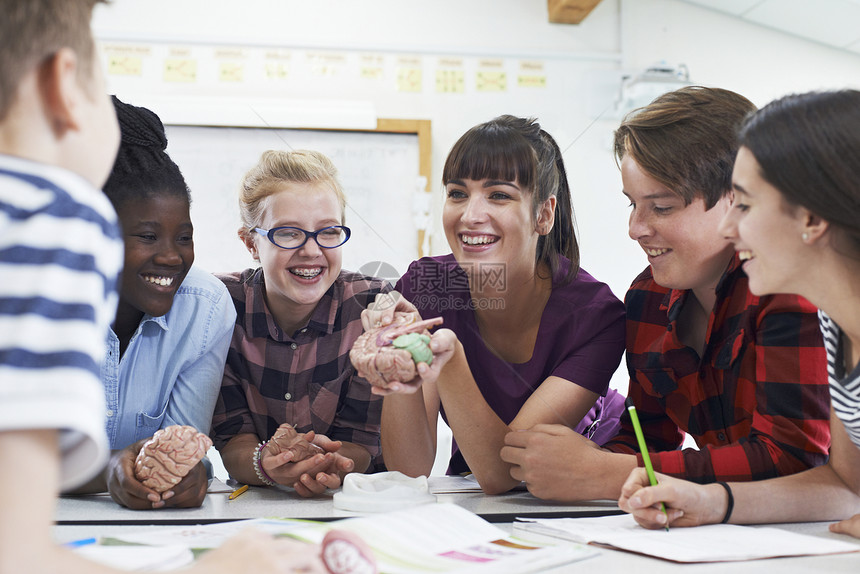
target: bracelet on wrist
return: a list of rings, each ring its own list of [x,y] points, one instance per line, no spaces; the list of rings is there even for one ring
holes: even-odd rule
[[[721,522],[723,524],[728,523],[731,517],[733,511],[734,501],[732,490],[726,482],[718,481],[717,483],[725,489],[728,496],[728,500],[726,512]]]
[[[269,486],[275,486],[278,484],[270,478],[263,469],[261,463],[262,451],[268,443],[268,441],[263,441],[258,444],[253,453],[252,460],[253,467],[256,475],[260,481]]]

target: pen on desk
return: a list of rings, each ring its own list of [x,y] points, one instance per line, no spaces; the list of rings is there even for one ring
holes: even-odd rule
[[[629,397],[624,401],[631,419],[636,437],[643,460],[648,478],[651,485],[655,487],[658,483],[653,468],[644,438],[644,434],[641,427],[635,407]],[[668,514],[664,503],[660,502],[662,511],[666,517],[666,531],[669,531],[668,518]]]
[[[97,543],[97,538],[86,538],[88,539],[83,539],[69,542],[64,544],[65,547],[70,548],[75,548],[83,546]]]
[[[245,492],[249,489],[249,485],[243,485],[237,489],[233,491],[229,494],[228,499],[231,500],[236,498]]]

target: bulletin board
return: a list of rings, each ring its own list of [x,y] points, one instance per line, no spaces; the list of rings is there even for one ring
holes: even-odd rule
[[[168,153],[180,167],[192,192],[192,221],[194,225],[196,264],[211,272],[242,270],[255,265],[238,236],[238,189],[244,174],[256,163],[263,152],[270,149],[294,150],[310,149],[322,152],[331,158],[338,170],[346,195],[346,224],[352,231],[351,240],[343,247],[343,268],[396,280],[413,260],[429,253],[428,230],[430,215],[431,132],[429,120],[401,120],[379,119],[375,130],[288,129],[167,125]]]

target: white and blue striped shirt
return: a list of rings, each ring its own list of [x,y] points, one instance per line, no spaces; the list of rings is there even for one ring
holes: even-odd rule
[[[99,378],[106,332],[115,315],[117,299],[117,276],[124,256],[115,212],[103,193],[70,171],[0,154],[0,431],[45,428],[61,429],[60,446],[63,453],[62,488],[72,488],[90,478],[107,461],[108,451],[104,427],[104,392]]]
[[[844,348],[842,344],[841,329],[825,312],[819,310],[819,321],[827,354],[829,382],[832,406],[835,413],[842,422],[853,443],[860,449],[860,366],[856,366],[851,373],[845,373]]]

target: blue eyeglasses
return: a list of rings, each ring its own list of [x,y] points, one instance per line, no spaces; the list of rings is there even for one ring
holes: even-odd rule
[[[313,238],[320,248],[329,249],[341,246],[350,238],[351,230],[344,226],[331,226],[314,231],[309,231],[295,227],[278,227],[268,230],[260,228],[255,228],[255,232],[267,237],[272,244],[283,249],[298,249],[305,245],[309,238]]]

